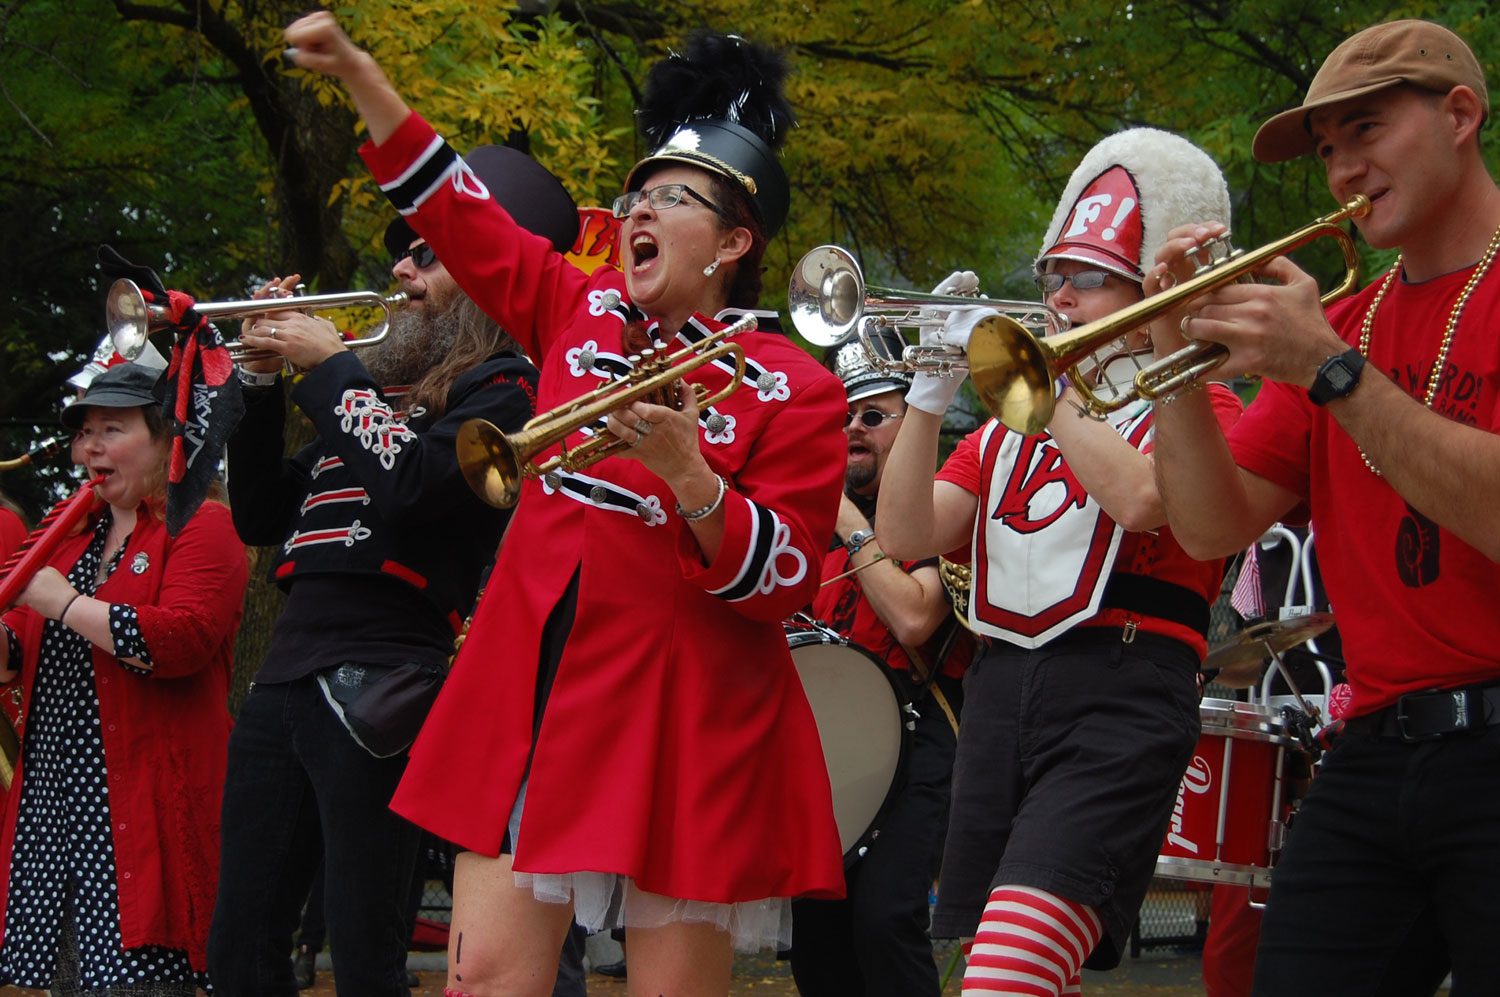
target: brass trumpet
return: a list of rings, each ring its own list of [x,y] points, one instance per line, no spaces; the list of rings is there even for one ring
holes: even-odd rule
[[[1105,317],[1060,334],[1041,338],[1021,323],[1001,314],[979,322],[969,343],[970,370],[984,370],[983,379],[976,372],[975,385],[986,406],[1009,429],[1029,435],[1041,432],[1050,421],[1055,407],[1054,384],[1060,371],[1071,371],[1096,350],[1189,301],[1249,275],[1267,263],[1324,235],[1335,239],[1344,252],[1345,278],[1321,299],[1325,306],[1356,289],[1359,259],[1352,237],[1338,223],[1367,214],[1369,199],[1358,194],[1341,208],[1278,240],[1250,252],[1237,252],[1200,268],[1193,278]],[[1096,393],[1081,376],[1069,377],[1090,414],[1102,417],[1138,398],[1154,399],[1166,396],[1212,371],[1227,359],[1227,348],[1215,343],[1198,341],[1136,372],[1132,385],[1110,398]]]
[[[675,383],[693,370],[732,354],[736,367],[732,381],[712,395],[701,385],[693,385],[700,408],[720,402],[735,391],[746,373],[744,347],[726,340],[757,327],[756,316],[748,315],[696,343],[664,357],[649,349],[632,359],[634,368],[630,373],[528,421],[520,430],[507,436],[487,420],[476,418],[462,423],[455,443],[460,467],[471,488],[487,503],[500,508],[511,508],[518,500],[522,481],[560,468],[571,471],[587,467],[630,444],[604,431],[570,449],[566,449],[538,463],[536,456],[580,429],[637,400],[648,399],[658,404],[676,406]]]
[[[208,320],[241,318],[284,310],[313,311],[360,305],[381,308],[385,317],[374,334],[345,343],[350,348],[368,347],[382,342],[388,333],[393,310],[409,298],[403,291],[386,297],[374,291],[351,291],[279,298],[194,303],[194,310]],[[115,349],[128,360],[134,360],[143,350],[150,334],[171,325],[167,309],[161,304],[147,302],[136,284],[127,278],[120,278],[111,285],[106,301],[106,327]],[[225,344],[235,364],[280,357],[274,351],[251,348],[235,339]]]
[[[943,295],[866,285],[858,261],[847,251],[831,244],[810,249],[794,267],[788,293],[788,306],[793,324],[810,344],[828,347],[857,328],[869,363],[882,373],[927,373],[943,375],[973,367],[963,349],[953,346],[906,345],[900,357],[890,357],[871,340],[870,328],[877,325],[919,329],[942,325],[951,309],[983,305],[1001,311],[1019,323],[1051,335],[1065,331],[1070,326],[1067,317],[1041,303],[982,298],[965,295]]]

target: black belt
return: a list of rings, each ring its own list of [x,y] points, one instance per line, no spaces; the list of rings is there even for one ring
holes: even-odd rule
[[[1500,722],[1500,683],[1414,693],[1403,696],[1394,704],[1372,713],[1347,720],[1343,728],[1346,732],[1398,739],[1409,742],[1436,740],[1446,737],[1476,732]]]
[[[1106,583],[1101,602],[1101,609],[1116,609],[1178,623],[1206,637],[1210,621],[1210,604],[1201,594],[1185,587],[1151,577],[1120,572],[1112,574]]]

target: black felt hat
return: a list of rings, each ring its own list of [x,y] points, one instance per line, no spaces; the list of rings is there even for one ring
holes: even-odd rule
[[[482,146],[471,151],[465,158],[465,162],[494,198],[522,227],[549,240],[558,252],[568,252],[576,240],[580,224],[576,203],[558,179],[532,157],[518,150],[503,146]],[[386,247],[394,259],[404,253],[418,236],[403,217],[398,217],[388,225],[384,238]]]
[[[745,191],[769,240],[786,220],[789,203],[789,182],[775,152],[795,118],[781,88],[787,69],[779,52],[732,35],[703,32],[690,38],[683,54],[673,54],[653,66],[647,81],[644,100],[637,113],[643,133],[655,149],[631,169],[624,186],[626,192],[640,189],[658,166],[682,162],[724,176]]]
[[[163,397],[159,390],[162,369],[128,361],[111,367],[95,377],[80,398],[66,407],[61,414],[61,422],[67,428],[75,432],[80,429],[85,417],[84,409],[90,407],[113,408],[128,408],[162,404]]]

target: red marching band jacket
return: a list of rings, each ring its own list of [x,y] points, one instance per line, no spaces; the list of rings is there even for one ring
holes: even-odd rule
[[[93,646],[93,665],[109,791],[123,947],[155,945],[187,951],[194,971],[206,971],[206,942],[217,886],[220,813],[231,719],[227,707],[234,644],[248,573],[247,558],[225,507],[210,501],[172,539],[161,521],[143,508],[118,569],[97,589],[96,598],[134,606],[154,669],[151,677],[130,673],[107,650]],[[19,682],[23,718],[29,706],[45,618],[27,607],[6,612],[2,621],[18,635],[23,651]],[[18,763],[0,834],[0,855],[6,884],[25,772]],[[88,546],[92,525],[62,544],[48,563],[66,574]],[[0,889],[0,933],[9,890]]]
[[[673,897],[725,903],[798,895],[840,896],[843,882],[840,848],[817,731],[779,622],[812,599],[820,560],[832,533],[845,460],[841,427],[846,407],[841,383],[780,334],[757,332],[737,337],[750,361],[738,391],[700,415],[701,448],[711,467],[728,480],[724,541],[719,556],[707,566],[669,488],[637,462],[613,456],[587,469],[527,481],[511,528],[452,674],[419,739],[393,808],[469,850],[496,855],[524,774],[528,788],[514,867],[532,873],[605,872],[631,875],[641,889]],[[622,274],[607,267],[586,275],[512,221],[425,122],[413,114],[386,144],[361,150],[379,182],[475,301],[502,324],[540,365],[539,413],[572,400],[626,368],[620,333],[627,320],[645,318],[629,303]],[[534,699],[541,627],[576,572],[579,606],[532,750]],[[671,352],[739,317],[728,313],[713,319],[697,315],[678,334],[662,331]],[[731,362],[701,367],[688,378],[716,391],[734,375]]]

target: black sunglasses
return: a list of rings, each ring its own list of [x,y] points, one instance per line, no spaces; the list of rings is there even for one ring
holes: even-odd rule
[[[888,420],[900,418],[905,413],[886,413],[871,408],[858,413],[850,411],[845,425],[857,419],[864,427],[872,429],[878,427]]]
[[[393,266],[409,257],[417,268],[424,270],[434,265],[437,261],[436,253],[428,243],[423,242],[398,253],[393,260]]]
[[[1071,282],[1075,289],[1082,290],[1094,289],[1103,286],[1110,274],[1104,270],[1088,269],[1070,275],[1059,273],[1046,273],[1037,275],[1035,280],[1038,288],[1044,294],[1056,293],[1067,283]]]

